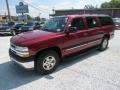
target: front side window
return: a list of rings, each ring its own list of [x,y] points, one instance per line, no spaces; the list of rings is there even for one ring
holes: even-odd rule
[[[76,30],[81,30],[85,29],[85,27],[84,22],[82,18],[77,18],[73,19],[73,21],[71,23],[71,27],[76,27],[78,29]]]
[[[86,17],[86,21],[87,21],[88,28],[93,28],[98,26],[98,24],[96,18],[90,17]]]
[[[67,18],[65,17],[55,17],[53,18],[52,18],[47,21],[46,22],[42,28],[43,30],[53,32],[59,32],[63,31],[65,25],[67,21]]]

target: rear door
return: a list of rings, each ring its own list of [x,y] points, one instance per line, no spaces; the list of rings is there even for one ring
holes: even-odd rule
[[[85,17],[85,21],[87,26],[86,35],[87,42],[86,43],[87,47],[95,46],[96,45],[100,44],[102,40],[103,34],[104,33],[101,29],[99,21],[97,17],[93,17],[89,16],[91,17]]]

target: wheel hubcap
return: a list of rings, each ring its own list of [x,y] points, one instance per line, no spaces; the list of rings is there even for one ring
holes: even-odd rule
[[[50,70],[55,66],[56,62],[56,61],[55,57],[51,56],[49,56],[45,58],[43,62],[43,68],[46,70]]]
[[[104,49],[107,47],[108,41],[106,38],[103,42],[103,45],[102,45]]]

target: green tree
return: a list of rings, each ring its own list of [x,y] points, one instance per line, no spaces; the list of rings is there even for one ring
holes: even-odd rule
[[[90,5],[86,5],[85,4],[84,9],[97,9],[97,4],[96,6]]]
[[[32,20],[33,18],[29,15],[27,15],[28,20]]]
[[[102,4],[101,3],[101,8],[120,8],[120,0],[111,0],[110,2],[106,2]]]

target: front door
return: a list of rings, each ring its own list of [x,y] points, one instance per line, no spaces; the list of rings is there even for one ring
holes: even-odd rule
[[[64,55],[68,55],[69,54],[74,53],[81,50],[82,49],[81,46],[83,43],[87,42],[86,35],[86,29],[85,24],[83,18],[79,17],[75,18],[72,20],[70,25],[68,26],[72,27],[76,27],[77,31],[78,32],[70,33],[67,35],[66,36],[64,42],[65,40],[64,45],[64,49],[63,47],[64,51]]]

